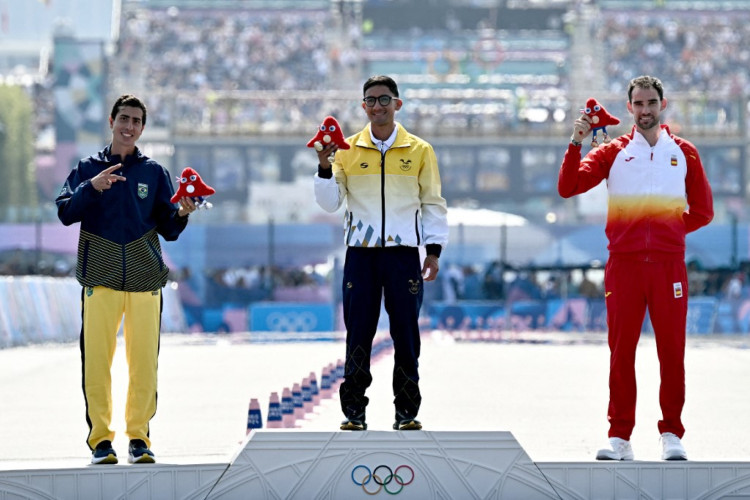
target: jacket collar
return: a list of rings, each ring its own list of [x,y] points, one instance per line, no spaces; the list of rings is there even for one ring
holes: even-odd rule
[[[124,159],[119,156],[121,155],[113,155],[111,152],[112,145],[110,144],[103,149],[103,150],[99,152],[99,159],[106,162],[111,163],[124,163],[122,164],[134,163],[148,158],[141,152],[137,146],[136,146],[134,151],[132,155],[127,155]]]
[[[636,127],[634,124],[630,135],[633,144],[643,144],[650,148],[651,146],[642,134],[638,132]],[[668,125],[663,124],[659,127],[661,128],[658,140],[657,141],[657,145],[666,140],[672,139],[672,135],[668,126]]]
[[[406,147],[410,146],[409,134],[407,132],[399,122],[396,122],[395,139],[389,149],[400,147]],[[374,149],[378,149],[377,145],[372,140],[371,124],[367,124],[365,128],[360,133],[355,146]]]

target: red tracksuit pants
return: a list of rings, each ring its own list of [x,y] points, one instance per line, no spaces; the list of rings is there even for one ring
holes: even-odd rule
[[[610,363],[608,419],[610,423],[609,437],[618,437],[629,441],[635,423],[637,390],[636,385],[635,362],[636,351],[647,307],[653,327],[660,366],[661,381],[659,395],[662,418],[658,423],[659,433],[671,432],[681,438],[685,432],[681,419],[681,415],[685,400],[685,372],[684,367],[686,324],[688,297],[687,273],[684,259],[675,259],[658,262],[635,260],[610,255],[605,270],[605,296],[607,312],[608,340],[611,354]]]

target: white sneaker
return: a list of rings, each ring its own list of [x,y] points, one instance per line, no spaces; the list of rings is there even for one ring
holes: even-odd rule
[[[663,460],[687,460],[686,452],[679,437],[674,434],[669,432],[661,433],[662,457]]]
[[[634,460],[634,454],[630,442],[617,437],[612,437],[609,439],[610,443],[611,449],[602,449],[597,452],[596,459],[599,460]]]

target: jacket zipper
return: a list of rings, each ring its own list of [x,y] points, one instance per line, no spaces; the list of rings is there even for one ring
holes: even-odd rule
[[[381,214],[382,218],[381,223],[381,245],[384,249],[386,247],[385,232],[386,217],[385,198],[385,157],[387,150],[385,152],[381,152]]]
[[[416,210],[415,213],[415,221],[414,219],[415,225],[415,230],[417,242],[417,246],[421,246],[421,241],[419,227],[419,210]]]
[[[347,246],[350,244],[353,231],[352,223],[353,217],[353,213],[349,211],[348,222],[347,220],[348,225],[346,241]]]
[[[650,239],[651,227],[651,216],[648,216],[647,221],[647,228],[645,240],[646,240],[646,247],[647,253],[650,249],[650,243],[651,237]],[[650,150],[650,161],[653,162],[654,158],[654,150],[655,146],[652,146]],[[653,176],[654,174],[652,169],[650,173],[652,177],[649,184],[653,184]],[[650,261],[650,252],[646,257],[646,261]]]

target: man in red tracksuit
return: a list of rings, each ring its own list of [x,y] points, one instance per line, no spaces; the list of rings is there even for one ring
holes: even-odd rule
[[[684,363],[688,293],[687,273],[684,258],[686,234],[708,224],[713,219],[713,202],[711,190],[697,150],[691,143],[672,134],[667,126],[660,123],[660,115],[667,105],[661,80],[648,76],[639,76],[629,83],[627,108],[636,123],[631,132],[591,151],[581,160],[581,144],[594,125],[590,116],[583,114],[575,121],[573,134],[559,173],[558,191],[565,199],[587,191],[606,179],[609,197],[607,222],[605,231],[609,241],[609,257],[605,270],[605,294],[610,352],[610,396],[608,410],[610,449],[600,450],[596,457],[601,460],[632,460],[634,456],[629,440],[635,424],[636,393],[635,354],[647,306],[653,327],[661,369],[660,404],[663,417],[658,423],[662,446],[662,460],[686,460],[687,456],[681,440],[685,431],[681,419],[685,398],[685,380]]]

